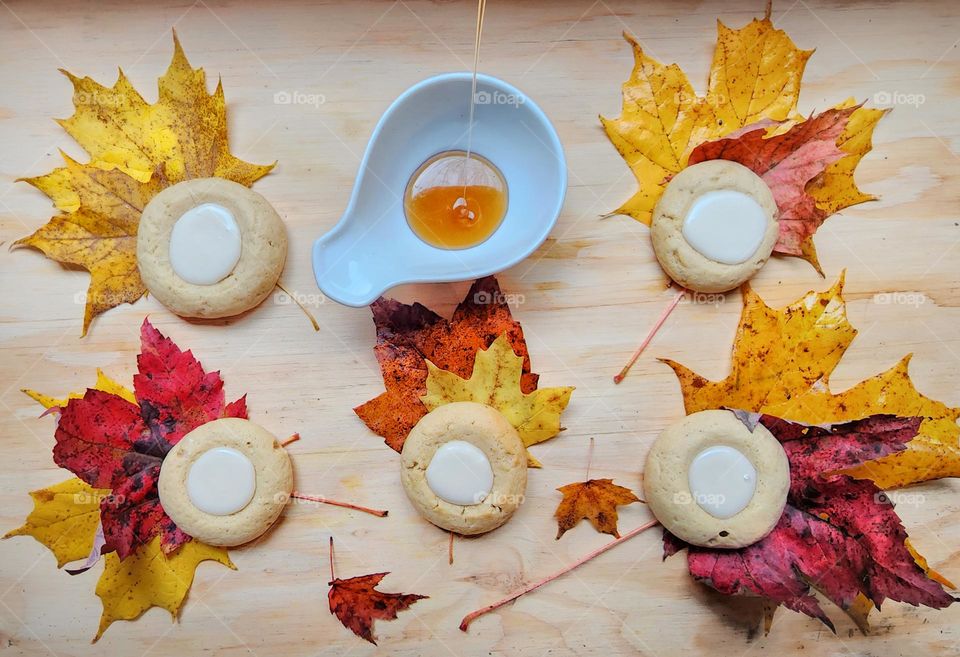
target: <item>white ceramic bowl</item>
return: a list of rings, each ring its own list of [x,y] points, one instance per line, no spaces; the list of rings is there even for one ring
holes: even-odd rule
[[[479,245],[459,250],[437,248],[422,241],[411,230],[404,215],[403,196],[410,177],[425,160],[445,150],[466,150],[471,74],[467,72],[438,75],[412,86],[393,102],[377,124],[362,161],[348,206],[337,225],[313,244],[313,267],[318,286],[330,298],[351,306],[367,306],[388,289],[401,283],[462,281],[492,274],[513,266],[528,256],[544,241],[557,220],[565,195],[567,178],[565,158],[556,131],[537,105],[509,83],[486,75],[478,75],[472,150],[491,161],[502,173],[508,185],[508,210],[501,225],[492,236]]]

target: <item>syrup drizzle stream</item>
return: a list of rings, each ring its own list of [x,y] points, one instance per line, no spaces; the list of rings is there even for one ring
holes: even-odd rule
[[[482,31],[484,19],[486,0],[478,0],[478,4],[475,37],[475,44],[471,88],[469,103],[469,111],[466,153],[463,166],[463,191],[464,207],[466,203],[467,179],[466,170],[472,154],[472,132],[475,111],[477,87],[477,77],[480,47],[482,36]]]

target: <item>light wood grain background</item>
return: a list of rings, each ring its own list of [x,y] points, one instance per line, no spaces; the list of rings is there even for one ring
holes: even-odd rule
[[[3,303],[0,309],[0,530],[17,526],[32,507],[26,492],[66,478],[51,462],[54,418],[41,418],[22,386],[60,395],[92,383],[96,366],[129,383],[144,315],[224,377],[229,398],[248,392],[252,418],[281,436],[299,432],[304,439],[291,446],[300,490],[390,509],[387,520],[333,508],[297,505],[262,542],[231,552],[239,572],[203,563],[178,624],[156,608],[134,623],[116,623],[97,646],[89,646],[101,610],[94,592],[97,571],[73,578],[56,570],[52,556],[29,538],[0,543],[0,653],[14,655],[277,655],[454,655],[775,654],[842,655],[959,654],[960,605],[940,612],[889,602],[874,618],[875,635],[862,638],[836,608],[837,637],[815,621],[781,609],[769,638],[755,633],[751,603],[724,598],[690,581],[683,556],[661,563],[659,533],[652,530],[507,608],[478,620],[465,635],[456,628],[461,616],[607,542],[584,523],[555,542],[555,487],[584,478],[589,437],[597,438],[591,473],[637,489],[643,456],[657,432],[683,414],[675,376],[655,356],[672,357],[715,379],[725,375],[740,305],[739,293],[716,305],[681,306],[626,382],[616,388],[610,380],[670,297],[642,226],[625,217],[598,219],[633,193],[635,181],[600,129],[596,114],[616,115],[632,56],[620,33],[629,29],[658,59],[680,63],[702,92],[719,19],[736,28],[763,12],[763,2],[489,2],[481,69],[515,84],[535,99],[553,120],[567,152],[570,184],[565,207],[551,238],[532,257],[499,277],[526,332],[533,361],[544,385],[577,385],[561,437],[534,449],[546,468],[531,473],[527,503],[508,526],[482,538],[457,541],[455,565],[446,565],[446,535],[418,518],[401,493],[397,456],[363,426],[350,409],[381,391],[369,312],[321,302],[310,268],[309,244],[334,224],[345,206],[361,154],[378,116],[403,89],[428,75],[466,68],[472,57],[473,3],[431,2],[164,2],[0,2],[0,243],[7,245],[44,223],[52,211],[46,197],[15,178],[44,173],[59,164],[58,147],[83,160],[86,156],[51,119],[72,114],[70,86],[57,67],[112,84],[118,64],[151,102],[172,50],[170,28],[175,26],[191,61],[226,86],[233,152],[253,162],[279,161],[277,171],[256,185],[286,219],[292,244],[283,283],[309,303],[322,328],[315,334],[297,307],[271,299],[253,313],[229,322],[193,323],[175,317],[151,298],[108,312],[79,339],[86,272],[68,270],[32,251],[0,251]],[[959,125],[958,121],[960,9],[954,2],[784,2],[775,5],[772,17],[801,47],[817,49],[807,69],[799,110],[823,109],[847,97],[895,102],[857,176],[863,188],[884,198],[830,219],[815,238],[827,281],[800,260],[774,259],[754,283],[767,301],[783,305],[810,289],[824,289],[846,268],[848,311],[860,333],[832,379],[841,390],[914,352],[911,373],[921,392],[960,406]],[[430,595],[394,622],[378,624],[379,650],[352,636],[327,612],[326,542],[335,535],[340,576],[391,571],[382,588]],[[950,481],[919,486],[899,510],[917,547],[947,576],[960,581],[960,484]],[[394,295],[450,313],[468,284],[401,287]],[[323,104],[274,104],[275,93],[322,95]],[[621,530],[648,520],[642,504],[621,510]]]

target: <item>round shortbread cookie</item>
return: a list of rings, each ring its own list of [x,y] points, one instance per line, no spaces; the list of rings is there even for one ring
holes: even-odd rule
[[[652,512],[665,528],[683,541],[694,545],[717,548],[737,548],[747,546],[766,536],[781,518],[790,484],[789,462],[781,445],[765,427],[758,424],[752,432],[732,412],[724,410],[709,410],[695,413],[666,428],[655,441],[648,454],[643,477],[643,484],[646,500]],[[689,475],[693,460],[705,450],[718,446],[732,448],[744,456],[754,468],[756,477],[755,488],[744,508],[730,517],[718,517],[705,510],[692,489]]]
[[[240,184],[220,178],[203,178],[181,182],[160,192],[146,205],[139,223],[137,239],[137,264],[145,286],[162,304],[178,315],[199,318],[216,318],[233,316],[255,307],[265,299],[274,288],[284,267],[287,250],[287,238],[284,224],[275,210],[264,197]],[[203,204],[214,204],[229,212],[240,231],[240,258],[226,276],[211,284],[197,284],[189,282],[177,274],[171,261],[171,236],[178,221],[187,212]]]
[[[185,435],[170,451],[163,460],[158,485],[161,505],[167,514],[180,529],[201,542],[221,546],[234,546],[248,542],[262,535],[277,519],[283,510],[293,489],[293,471],[289,455],[272,434],[250,421],[236,418],[222,418],[202,425]],[[236,468],[239,460],[240,467],[225,481],[231,487],[225,495],[208,481],[190,481],[192,468],[199,467],[193,477],[211,477],[211,469],[204,466],[211,453],[226,451],[230,467]],[[253,477],[249,497],[240,492],[241,509],[231,512],[222,510],[224,498],[236,497],[236,487],[244,486],[243,467],[251,464]],[[209,512],[197,507],[201,506],[222,507],[219,511]],[[203,492],[207,499],[191,496]]]
[[[465,535],[481,534],[495,529],[507,521],[523,501],[527,478],[527,459],[526,450],[517,432],[501,413],[489,406],[472,402],[455,402],[441,406],[424,416],[410,432],[404,443],[401,458],[401,482],[408,497],[420,514],[429,521],[441,528]],[[443,499],[432,489],[428,479],[427,471],[438,450],[450,441],[463,441],[480,449],[486,457],[492,471],[492,483],[487,494],[473,504],[456,504]]]
[[[779,230],[777,206],[770,189],[762,179],[749,169],[737,163],[724,160],[710,160],[687,167],[671,179],[654,209],[651,227],[651,237],[656,257],[667,274],[680,285],[694,291],[710,293],[727,291],[738,286],[756,274],[769,258],[777,241]],[[763,216],[757,247],[743,261],[730,264],[713,259],[700,252],[684,235],[685,223],[694,204],[710,192],[738,192],[754,200]]]

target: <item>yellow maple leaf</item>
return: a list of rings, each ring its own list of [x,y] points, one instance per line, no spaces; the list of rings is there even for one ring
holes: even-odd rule
[[[569,402],[573,387],[542,388],[525,395],[520,388],[523,358],[515,354],[505,335],[500,335],[488,349],[477,352],[471,377],[464,379],[453,373],[439,368],[427,360],[428,374],[426,385],[427,393],[420,398],[430,412],[443,404],[461,401],[471,401],[488,405],[500,411],[515,428],[526,447],[548,440],[561,432],[560,415]],[[540,463],[528,453],[528,461],[531,467],[540,467]]]
[[[844,422],[876,414],[892,414],[907,417],[923,417],[919,430],[904,450],[842,472],[854,477],[872,480],[879,488],[890,488],[950,476],[960,476],[960,410],[923,396],[913,385],[908,372],[909,354],[892,368],[837,394],[829,390],[829,377],[856,335],[856,330],[847,320],[842,275],[835,285],[823,293],[811,292],[779,311],[768,306],[748,286],[744,286],[744,304],[734,344],[732,370],[724,380],[713,382],[670,359],[663,359],[679,377],[686,413],[725,407],[765,413],[794,421],[815,424]],[[874,606],[861,595],[847,612],[862,630],[868,629],[867,616]],[[953,589],[949,580],[930,568],[925,559],[908,542],[907,546],[916,561],[930,577]]]
[[[824,379],[833,370],[856,335],[856,331],[847,319],[842,295],[843,276],[825,293],[811,293],[779,310],[770,307],[747,285],[743,285],[743,308],[736,336],[730,375],[718,382],[709,381],[680,364],[666,359],[679,378],[687,412],[728,407],[760,412],[768,407],[787,400]]]
[[[629,215],[649,226],[654,208],[670,178],[685,167],[691,151],[698,145],[762,120],[783,121],[794,117],[804,68],[812,51],[799,50],[786,33],[773,27],[768,16],[734,31],[718,21],[718,38],[705,97],[698,96],[683,71],[675,63],[667,66],[646,54],[633,36],[623,35],[633,48],[635,63],[630,78],[624,83],[621,115],[614,119],[600,118],[607,135],[633,171],[639,186],[637,193],[613,213]]]
[[[106,375],[102,370],[98,368],[96,381],[92,388],[114,394],[134,404],[138,404],[133,392]],[[29,389],[22,389],[22,391],[47,409],[64,407],[71,399],[84,397],[84,392],[70,392],[66,398],[57,398]]]
[[[145,292],[136,263],[136,236],[140,215],[150,199],[165,187],[193,178],[222,177],[248,186],[271,170],[274,165],[254,165],[236,158],[228,149],[225,100],[221,83],[213,94],[207,93],[204,69],[192,69],[174,33],[174,55],[168,70],[159,80],[159,95],[157,103],[147,103],[121,71],[113,87],[105,87],[87,77],[80,78],[64,71],[74,86],[74,115],[57,122],[90,154],[90,163],[81,164],[64,155],[65,166],[45,175],[24,180],[49,196],[61,212],[33,234],[13,244],[39,249],[51,259],[85,268],[91,273],[82,331],[85,335],[92,319],[109,308],[138,300]]]
[[[50,550],[56,556],[58,569],[68,563],[87,558],[92,550],[95,536],[100,520],[100,501],[110,490],[93,488],[78,478],[72,478],[58,484],[30,492],[35,506],[22,526],[7,533],[3,538],[30,535]]]
[[[816,201],[818,207],[829,215],[850,206],[876,199],[875,195],[863,193],[855,184],[854,171],[865,154],[871,150],[873,131],[879,121],[890,109],[874,109],[861,107],[852,113],[846,126],[837,141],[837,146],[846,153],[844,157],[828,166],[823,173],[809,182],[805,189]],[[839,109],[855,106],[856,101],[851,98],[835,106]]]
[[[68,563],[88,557],[92,549],[97,528],[100,521],[100,501],[110,490],[93,488],[78,478],[72,478],[56,485],[30,492],[35,507],[22,526],[7,533],[3,538],[25,535],[31,536],[51,550],[57,559],[58,569]],[[136,403],[133,393],[109,377],[98,368],[96,381],[93,388],[115,394],[132,403]],[[70,399],[83,397],[83,393],[75,392],[64,398],[57,398],[28,389],[22,391],[47,409],[62,408]]]
[[[31,536],[51,550],[57,559],[58,569],[68,563],[88,557],[91,553],[100,519],[100,500],[111,490],[93,488],[78,478],[73,478],[50,487],[29,492],[34,501],[34,508],[22,526],[7,533],[3,538],[25,535]],[[117,395],[135,404],[134,393],[109,377],[98,368],[96,381],[93,388]],[[62,408],[70,399],[83,397],[83,393],[75,392],[62,399],[43,394],[29,389],[22,391],[47,409]]]
[[[100,623],[94,642],[98,640],[111,623],[117,620],[134,620],[151,607],[161,607],[169,611],[175,621],[191,585],[199,562],[207,560],[216,561],[232,569],[236,569],[225,548],[211,546],[197,541],[189,541],[170,555],[165,555],[160,547],[159,535],[122,561],[115,552],[105,555],[105,566],[96,588],[96,595],[101,598],[103,609]]]
[[[773,27],[768,14],[764,19],[755,19],[741,29],[730,29],[718,20],[718,36],[710,71],[706,100],[712,108],[719,127],[726,133],[766,119],[776,121],[788,120],[795,114],[803,73],[807,62],[814,50],[799,50],[786,33]]]
[[[747,286],[744,290],[744,306],[736,335],[731,374],[721,381],[709,381],[679,363],[665,359],[679,377],[687,413],[722,407],[739,408],[811,424],[843,422],[877,414],[924,417],[918,435],[903,450],[844,472],[855,477],[869,479],[884,489],[950,476],[960,476],[960,410],[923,396],[914,386],[908,374],[909,354],[893,367],[837,394],[829,389],[829,377],[857,333],[846,317],[842,275],[835,285],[822,294],[813,292],[780,310],[770,308]]]
[[[799,394],[794,398],[769,407],[766,411],[778,416],[810,423],[841,422],[880,413],[924,417],[918,435],[907,445],[907,449],[844,471],[853,477],[872,480],[882,489],[894,488],[932,479],[960,476],[960,449],[958,445],[960,408],[952,408],[941,402],[929,398],[918,391],[909,376],[908,367],[911,356],[907,355],[891,368],[864,381],[841,393],[833,394],[828,390],[810,389]]]
[[[634,50],[635,62],[630,78],[624,83],[621,115],[615,119],[599,117],[608,137],[634,173],[639,189],[629,200],[611,214],[626,214],[649,226],[654,209],[669,181],[687,165],[692,151],[706,142],[729,136],[747,126],[767,126],[766,138],[782,134],[806,120],[796,109],[804,68],[813,51],[798,49],[786,33],[773,27],[768,10],[766,18],[756,19],[739,29],[730,29],[718,20],[718,35],[705,96],[698,96],[683,72],[675,63],[667,66],[647,55],[631,35],[624,35]],[[807,183],[803,191],[811,197],[817,209],[810,209],[810,219],[819,223],[838,210],[876,198],[859,190],[853,178],[856,167],[872,146],[872,135],[876,124],[888,110],[859,108],[851,114],[836,142],[845,155]],[[798,250],[788,251],[806,260],[822,275],[812,234],[802,237]],[[830,110],[854,107],[856,101],[848,99]]]
[[[226,549],[190,540],[169,556],[162,553],[159,535],[121,561],[115,551],[104,555],[105,566],[95,590],[104,605],[95,643],[114,620],[134,620],[153,605],[168,609],[175,620],[191,586],[197,565],[204,560],[214,560],[236,570]],[[77,477],[51,487],[31,492],[35,506],[23,526],[7,533],[4,538],[21,535],[30,535],[50,549],[57,557],[58,567],[90,556],[100,518],[100,500],[111,490],[92,488]],[[112,379],[98,369],[94,388],[117,395],[133,403],[137,403],[132,391]],[[57,398],[24,388],[25,393],[46,408],[62,408],[72,399],[82,397],[84,393],[74,392],[63,398]]]

